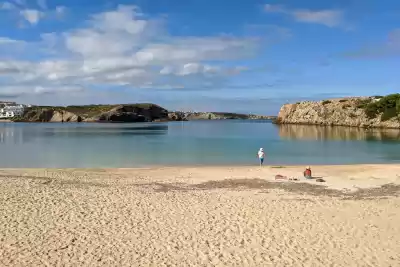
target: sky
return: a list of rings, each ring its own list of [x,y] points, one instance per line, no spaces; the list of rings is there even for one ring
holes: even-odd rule
[[[283,103],[348,96],[383,95],[400,91],[400,0],[303,0],[278,0],[272,1],[250,0],[140,0],[134,1],[118,0],[0,0],[0,100],[41,105],[105,104],[149,102],[158,104],[170,110],[219,111],[263,114],[268,115],[276,114]]]

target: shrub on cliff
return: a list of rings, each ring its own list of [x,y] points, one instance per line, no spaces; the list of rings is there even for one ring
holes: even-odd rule
[[[366,108],[368,104],[370,104],[372,100],[370,99],[360,99],[356,100],[356,107],[359,108],[365,109]]]
[[[371,102],[365,106],[364,107],[365,112],[368,117],[370,118],[374,118],[379,114],[381,114],[381,120],[385,121],[397,116],[400,115],[400,94],[393,94],[382,97],[379,101]]]

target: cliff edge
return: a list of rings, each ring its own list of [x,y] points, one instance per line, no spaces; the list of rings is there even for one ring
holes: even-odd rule
[[[26,109],[22,117],[13,119],[17,122],[148,122],[160,120],[168,120],[168,111],[157,105],[144,103],[142,104],[112,105],[97,105],[75,106],[60,107],[54,106],[55,107],[37,106]]]
[[[224,112],[184,112],[176,111],[174,112],[169,112],[169,119],[173,121],[185,121],[208,120],[270,120],[277,118],[273,116],[268,116],[249,114],[244,114]]]
[[[67,107],[57,106],[34,106],[26,109],[23,116],[11,119],[16,122],[141,122],[164,121],[178,121],[201,120],[219,120],[232,119],[263,120],[274,119],[275,117],[270,116],[252,115],[232,113],[214,112],[170,112],[164,108],[155,104],[147,103],[140,103],[136,104],[102,105],[65,106]]]
[[[400,94],[393,94],[387,96],[365,97],[334,99],[319,101],[306,101],[293,104],[286,104],[281,107],[276,122],[278,124],[300,124],[334,126],[346,126],[372,128],[393,128],[400,129]]]

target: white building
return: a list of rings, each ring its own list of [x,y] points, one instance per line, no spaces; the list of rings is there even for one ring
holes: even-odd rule
[[[22,116],[24,112],[25,108],[25,106],[20,104],[11,104],[5,103],[1,109],[0,107],[0,118],[10,118],[18,116]]]

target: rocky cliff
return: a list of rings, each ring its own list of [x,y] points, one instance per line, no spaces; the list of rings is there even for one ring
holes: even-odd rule
[[[178,121],[201,120],[214,120],[237,119],[271,119],[276,118],[270,116],[250,115],[233,113],[211,112],[169,112],[156,104],[143,104],[111,105],[97,105],[75,106],[60,107],[56,106],[37,106],[26,109],[24,115],[19,118],[15,118],[14,121],[19,122],[141,122],[164,121]]]
[[[204,120],[227,120],[231,119],[258,120],[267,120],[274,119],[277,117],[271,116],[267,116],[248,114],[229,113],[223,112],[170,112],[169,115],[169,119],[173,121],[181,121]]]
[[[159,120],[168,120],[168,111],[160,106],[153,104],[132,104],[128,105],[96,105],[78,106],[56,107],[34,107],[26,109],[26,110],[23,116],[14,120],[20,122],[147,122]]]
[[[81,117],[73,113],[63,110],[57,110],[46,108],[40,109],[42,108],[35,108],[33,109],[27,109],[23,116],[19,118],[14,119],[14,121],[38,122],[59,122],[63,121],[68,122],[78,122],[83,121]]]
[[[345,126],[373,128],[400,128],[400,95],[397,94],[384,97],[369,97],[334,99],[315,102],[310,101],[306,101],[294,104],[287,104],[282,106],[277,118],[276,123],[281,124],[301,124],[339,126]]]

